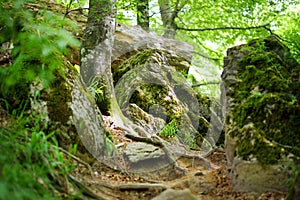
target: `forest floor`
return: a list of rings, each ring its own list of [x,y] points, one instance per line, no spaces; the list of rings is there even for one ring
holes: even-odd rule
[[[170,188],[177,190],[181,190],[188,188],[198,199],[205,200],[229,200],[233,199],[242,200],[253,200],[257,199],[264,200],[282,200],[286,198],[286,193],[279,193],[269,192],[261,194],[253,193],[245,193],[235,192],[231,185],[228,175],[227,163],[225,153],[221,151],[215,151],[206,158],[210,163],[211,168],[209,170],[200,164],[194,163],[192,159],[180,158],[177,160],[178,166],[185,170],[186,174],[177,179],[169,181],[151,181],[132,175],[124,170],[115,170],[100,163],[95,163],[92,167],[92,172],[87,169],[85,165],[77,165],[77,167],[73,173],[75,177],[81,177],[81,180],[85,180],[86,186],[88,188],[95,194],[106,199],[111,199],[134,200],[134,199],[145,200],[151,199],[156,196],[164,190]],[[114,144],[125,144],[133,141],[125,137],[125,133],[120,129],[112,129]],[[91,173],[93,173],[93,178],[91,178]]]

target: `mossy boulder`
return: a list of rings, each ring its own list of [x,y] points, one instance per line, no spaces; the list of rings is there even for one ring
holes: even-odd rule
[[[144,30],[138,26],[129,26],[122,24],[117,24],[115,35],[115,39],[114,44],[112,51],[112,70],[114,77],[115,84],[123,74],[135,65],[128,66],[121,64],[126,61],[131,57],[136,56],[140,52],[144,52],[140,56],[137,62],[147,59],[147,55],[151,54],[151,51],[163,51],[169,64],[175,67],[179,71],[183,71],[186,73],[188,72],[192,59],[194,48],[193,46],[187,43],[158,36],[153,33],[149,33]],[[148,53],[144,51],[148,49]]]
[[[129,104],[124,113],[127,118],[131,120],[137,125],[144,128],[145,131],[151,135],[156,134],[162,130],[166,123],[165,122],[162,118],[158,117],[154,117],[153,115],[147,113],[138,106],[135,104]]]
[[[197,136],[198,132],[198,127],[200,118],[200,114],[198,102],[194,92],[186,83],[185,79],[174,67],[170,66],[164,53],[165,52],[151,50],[151,55],[147,49],[146,51],[147,59],[137,60],[143,57],[138,54],[129,59],[122,64],[131,66],[131,69],[125,73],[116,85],[115,90],[118,102],[122,110],[126,110],[130,103],[134,103],[146,112],[156,117],[162,118],[167,123],[174,122],[175,121],[178,128],[177,137],[182,143],[191,144]]]
[[[300,137],[299,133],[300,127],[300,108],[299,104],[300,94],[300,66],[292,57],[288,50],[277,38],[273,36],[252,41],[247,44],[228,49],[224,64],[224,70],[222,76],[225,86],[226,100],[226,144],[227,157],[230,165],[237,159],[241,159],[245,161],[256,162],[260,165],[265,166],[276,166],[284,160],[292,163],[291,156],[295,158],[300,156]],[[266,181],[266,184],[256,184],[256,189],[262,191],[276,186],[275,179],[274,182]],[[281,184],[280,190],[287,190],[287,183]],[[284,170],[278,170],[278,173],[289,174],[286,167]],[[245,177],[237,176],[232,178],[237,182]],[[255,179],[249,180],[244,182],[250,186]],[[233,174],[239,169],[236,164],[233,170]],[[245,174],[250,176],[254,171],[250,172]],[[248,188],[243,186],[239,185],[240,188]],[[261,182],[264,178],[260,177]],[[285,176],[287,180],[290,177]]]
[[[65,68],[61,69],[55,73],[55,80],[52,81],[49,88],[44,88],[37,82],[31,85],[30,93],[31,95],[31,108],[30,112],[33,114],[42,116],[42,121],[46,123],[50,130],[54,130],[60,146],[68,150],[70,146],[76,144],[77,146],[77,153],[80,158],[89,163],[101,158],[105,154],[106,140],[106,133],[100,111],[97,107],[92,96],[87,90],[82,80],[80,75],[72,65],[66,63]]]
[[[210,106],[212,105],[211,100],[200,94],[197,97],[197,93],[188,86],[185,75],[186,75],[191,64],[193,53],[193,45],[175,40],[167,39],[145,31],[137,26],[132,27],[119,24],[115,34],[115,43],[112,52],[112,72],[118,100],[123,111],[127,109],[129,103],[135,104],[145,112],[157,117],[162,118],[167,124],[166,129],[169,127],[174,127],[181,141],[192,146],[200,147],[209,130],[212,135],[218,130],[209,129],[211,115]]]

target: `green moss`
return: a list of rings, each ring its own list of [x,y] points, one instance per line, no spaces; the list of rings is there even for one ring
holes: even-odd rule
[[[291,152],[297,155],[300,155],[298,148],[292,148],[300,145],[300,139],[299,135],[300,125],[300,108],[297,102],[300,98],[299,85],[299,80],[296,82],[292,72],[300,73],[300,66],[290,65],[290,59],[287,55],[289,51],[276,41],[268,38],[252,42],[240,49],[246,54],[237,64],[239,68],[237,76],[242,80],[231,86],[235,92],[229,94],[234,98],[236,104],[232,111],[233,120],[240,129],[240,131],[233,131],[230,135],[238,138],[240,142],[237,144],[238,154],[245,159],[255,156],[261,163],[266,164],[275,163],[283,154],[282,147],[287,146],[292,147],[284,151],[286,153]],[[244,129],[248,124],[253,124],[252,128]],[[285,58],[288,58],[288,62],[286,62]]]
[[[260,163],[265,164],[275,164],[280,158],[282,152],[280,147],[273,145],[265,141],[263,137],[260,136],[264,134],[263,130],[258,129],[254,128],[254,130],[250,130],[246,133],[251,133],[251,134],[243,136],[238,145],[237,152],[239,156],[246,160],[254,156]],[[250,137],[247,139],[244,137]],[[245,131],[244,128],[243,131]]]
[[[141,51],[136,54],[132,56],[121,64],[120,64],[116,67],[114,67],[113,72],[113,78],[115,84],[127,71],[128,71],[137,66],[145,63],[153,53],[158,52],[158,50],[148,49]]]
[[[133,94],[130,99],[130,103],[134,103],[136,104],[142,109],[147,112],[148,112],[151,107],[155,105],[159,105],[166,109],[166,118],[167,116],[166,122],[168,123],[174,120],[178,121],[178,124],[181,118],[182,112],[182,110],[177,110],[174,108],[178,108],[178,102],[170,97],[168,97],[168,92],[169,92],[168,88],[164,87],[160,85],[150,84],[145,84],[137,89]],[[165,100],[167,98],[170,100]]]
[[[68,79],[73,81],[75,77],[74,73],[77,73],[76,69],[69,65],[67,69],[57,70],[55,73],[55,79],[52,83],[51,81],[50,90],[45,93],[43,93],[42,98],[46,100],[47,102],[47,106],[49,117],[50,119],[54,121],[63,123],[63,124],[68,122],[69,118],[72,114],[72,112],[69,106],[69,103],[72,102],[72,84],[68,84]]]

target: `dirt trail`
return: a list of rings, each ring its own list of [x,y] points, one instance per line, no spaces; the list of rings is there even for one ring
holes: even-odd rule
[[[199,199],[204,200],[228,200],[232,199],[245,200],[253,200],[257,199],[266,200],[278,200],[285,199],[286,195],[285,193],[265,193],[261,194],[249,193],[243,193],[235,192],[231,187],[226,164],[226,157],[224,152],[216,151],[206,158],[210,163],[212,169],[208,169],[191,158],[184,158],[182,157],[177,160],[178,166],[185,170],[186,173],[181,177],[177,179],[169,181],[152,181],[146,180],[137,176],[133,176],[126,172],[125,161],[123,170],[115,170],[99,162],[94,164],[92,168],[92,172],[89,171],[86,166],[79,164],[73,173],[75,177],[80,178],[82,182],[86,182],[85,186],[96,195],[102,197],[103,199],[142,200],[149,200],[156,196],[163,191],[169,188],[180,190],[187,188]],[[113,127],[112,134],[114,143],[118,145],[125,145],[128,143],[133,141],[125,137],[123,131]],[[93,179],[90,173],[93,173]]]

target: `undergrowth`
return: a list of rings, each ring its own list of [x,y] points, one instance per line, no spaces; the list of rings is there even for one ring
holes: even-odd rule
[[[166,139],[175,137],[179,129],[178,130],[178,125],[177,125],[175,120],[173,120],[170,122],[160,131],[159,136],[160,136]]]
[[[22,112],[13,112],[13,115],[3,121],[8,121],[6,125],[1,124],[0,129],[0,199],[58,199],[65,198],[69,189],[67,182],[67,175],[74,167],[69,156],[61,151],[55,138],[54,132],[48,133],[44,130],[45,126],[41,126],[41,117],[35,117],[34,119],[28,116],[24,116]],[[76,194],[72,195],[68,194],[69,199],[75,198]],[[73,153],[77,150],[75,145],[74,148],[69,151]]]

